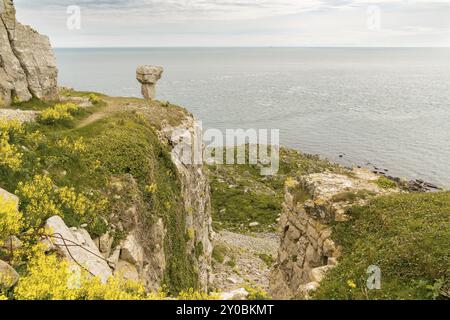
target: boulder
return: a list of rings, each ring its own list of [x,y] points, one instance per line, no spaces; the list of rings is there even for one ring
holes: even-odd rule
[[[45,226],[48,234],[52,236],[48,239],[53,247],[67,260],[81,265],[91,274],[100,278],[104,283],[112,274],[111,269],[110,269],[106,260],[102,256],[100,252],[86,230],[82,229],[79,229],[72,231],[67,227],[62,219],[58,216],[55,216],[48,219]]]
[[[312,269],[309,274],[309,277],[312,282],[316,282],[319,283],[323,280],[326,275],[327,272],[333,268],[333,266],[331,265],[326,265],[328,266],[324,266]]]
[[[18,207],[19,203],[19,198],[13,194],[12,194],[5,190],[1,188],[0,189],[0,197],[1,197],[5,200],[13,200],[17,205]]]
[[[107,260],[110,267],[115,270],[119,261],[121,250],[120,246],[119,248],[118,246],[109,257]]]
[[[13,250],[17,250],[21,248],[23,244],[22,241],[15,236],[9,236],[4,243],[3,247]]]
[[[142,87],[142,94],[146,100],[154,100],[156,92],[156,83],[161,77],[164,70],[162,67],[156,66],[146,65],[142,65],[137,68],[136,75],[137,80],[141,83]]]
[[[113,243],[114,238],[109,235],[109,233],[106,233],[99,238],[99,246],[100,252],[106,254],[108,257],[111,251],[111,247]]]
[[[126,261],[120,260],[119,261],[115,270],[114,275],[122,278],[126,280],[140,281],[139,273],[135,265],[132,264]]]
[[[18,274],[10,265],[5,262],[1,260],[0,261],[0,289],[8,289],[12,287],[17,283],[19,279],[19,275]]]
[[[144,254],[142,246],[139,243],[137,239],[134,235],[135,234],[129,234],[125,240],[123,242],[121,246],[121,251],[120,258],[125,261],[129,262],[133,264],[138,265],[142,264],[143,260],[143,256]]]

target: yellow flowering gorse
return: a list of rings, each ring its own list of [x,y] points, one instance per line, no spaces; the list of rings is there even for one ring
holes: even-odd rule
[[[48,218],[55,215],[63,217],[70,212],[81,220],[91,213],[96,213],[103,210],[107,205],[107,199],[100,199],[94,202],[89,199],[84,195],[76,192],[74,188],[65,187],[57,188],[50,177],[45,175],[36,175],[31,181],[19,183],[17,193],[21,195],[25,215],[29,227],[38,227]]]
[[[83,138],[81,137],[73,141],[70,141],[66,136],[62,139],[57,141],[57,146],[65,151],[66,151],[72,154],[81,154],[85,152],[86,152],[87,148]]]
[[[17,207],[17,203],[12,199],[8,199],[1,195],[0,196],[0,246],[4,245],[4,242],[9,236],[18,234],[23,226],[22,214],[18,211]]]
[[[14,170],[18,170],[22,164],[22,160],[23,154],[20,152],[18,147],[11,143],[11,137],[15,134],[19,134],[23,132],[23,128],[21,124],[16,120],[7,120],[2,118],[0,121],[0,166],[4,166]]]
[[[78,267],[65,260],[60,260],[56,255],[46,255],[41,248],[36,248],[33,253],[32,258],[28,265],[27,274],[20,279],[14,290],[15,299],[22,300],[132,300],[155,299],[163,298],[165,295],[159,294],[147,295],[144,286],[138,282],[126,280],[116,277],[110,277],[106,283],[102,283],[99,278],[90,276],[86,271],[74,272],[72,271]]]
[[[43,110],[41,114],[39,119],[42,123],[47,124],[53,124],[58,122],[73,121],[73,116],[78,110],[78,106],[73,103],[67,103],[65,104],[57,104],[54,106]]]

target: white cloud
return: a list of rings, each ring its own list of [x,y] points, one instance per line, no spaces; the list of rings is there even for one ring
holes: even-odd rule
[[[49,35],[56,46],[229,46],[294,46],[311,45],[400,46],[450,46],[450,0],[127,0],[15,0],[20,19]],[[75,4],[82,7],[82,30],[70,33],[65,27],[67,17],[66,7]],[[378,6],[381,11],[381,29],[378,33],[367,29],[367,8],[370,4]]]

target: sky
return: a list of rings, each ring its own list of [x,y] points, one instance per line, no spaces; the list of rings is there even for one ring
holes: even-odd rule
[[[23,23],[31,25],[40,32],[49,36],[54,47],[200,47],[333,46],[393,46],[450,47],[450,0],[127,0],[15,0],[18,18]]]

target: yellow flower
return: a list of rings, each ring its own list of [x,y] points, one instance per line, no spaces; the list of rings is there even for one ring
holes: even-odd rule
[[[78,106],[73,103],[67,103],[65,104],[57,104],[54,106],[46,109],[42,111],[39,119],[42,123],[47,124],[52,124],[54,123],[73,120],[73,116],[78,110]]]
[[[18,234],[23,226],[22,214],[17,210],[17,204],[14,200],[10,199],[6,199],[6,198],[0,195],[0,244],[1,246],[9,236]]]
[[[347,283],[348,286],[352,289],[356,288],[356,285],[354,281],[352,280],[348,280]]]
[[[298,185],[298,181],[291,177],[288,177],[285,182],[285,186],[288,188],[294,188]]]
[[[11,143],[11,138],[14,134],[18,134],[23,133],[23,128],[21,124],[16,120],[0,119],[0,166],[4,166],[13,170],[18,170],[22,164],[22,160],[23,154],[19,152],[19,148]]]

